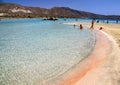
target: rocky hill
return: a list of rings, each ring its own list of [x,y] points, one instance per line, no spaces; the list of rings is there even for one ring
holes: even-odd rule
[[[116,19],[120,19],[120,16],[113,16],[115,15],[111,16],[108,16],[97,14],[92,13],[83,11],[76,10],[66,7],[54,7],[50,9],[43,8],[37,7],[31,7],[23,6],[18,4],[8,3],[4,3],[0,2],[0,17],[25,17],[23,18],[29,17],[27,18],[36,17],[47,17],[45,16],[54,17],[68,17],[83,18],[105,18]]]

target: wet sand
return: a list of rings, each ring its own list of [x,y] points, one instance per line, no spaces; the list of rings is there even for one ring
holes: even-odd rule
[[[95,27],[97,29],[102,26],[104,28],[103,31],[97,30],[96,31],[97,39],[95,47],[92,53],[89,57],[82,61],[78,67],[76,67],[76,72],[75,70],[73,74],[72,72],[68,75],[70,75],[67,79],[63,80],[66,81],[61,84],[64,85],[120,85],[120,65],[119,67],[120,59],[120,49],[118,47],[120,35],[119,36],[120,31],[119,27],[120,25],[114,24],[96,24]],[[82,23],[84,27],[90,27],[90,23]],[[77,25],[81,24],[77,22],[78,23],[74,22],[76,23],[67,23],[70,24],[79,24]]]

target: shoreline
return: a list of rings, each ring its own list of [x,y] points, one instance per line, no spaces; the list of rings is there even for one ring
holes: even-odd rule
[[[59,85],[120,85],[120,72],[119,68],[120,68],[119,64],[120,60],[119,55],[120,55],[119,53],[120,51],[117,44],[116,43],[115,38],[112,36],[103,31],[97,30],[97,41],[94,51],[93,49],[93,53],[80,63],[78,67],[76,69],[78,70],[74,71],[76,72],[69,75],[72,75],[63,81],[66,81]],[[88,25],[85,25],[87,28],[90,23],[86,24]],[[73,25],[73,23],[67,23]]]
[[[107,33],[111,38],[112,35],[112,37],[117,43],[120,49],[120,24],[115,24],[111,23],[105,24],[107,23],[95,23],[94,26],[95,29],[100,29],[98,28],[103,27],[103,31]],[[90,28],[91,24],[90,22],[67,22],[69,23],[66,22],[62,24],[74,25],[74,24],[78,26],[78,28],[80,24],[82,24],[84,28]]]
[[[104,64],[106,63],[108,58],[111,54],[112,50],[112,42],[109,36],[104,33],[105,32],[100,31],[96,34],[98,35],[97,40],[98,38],[96,45],[96,46],[93,52],[89,57],[89,61],[88,59],[89,62],[91,59],[91,63],[88,65],[91,66],[89,70],[88,71],[85,76],[78,81],[73,85],[114,85],[112,81],[111,83],[111,75],[109,74],[109,70],[105,68],[108,68],[106,67],[108,66]],[[104,43],[103,41],[104,39]],[[105,65],[105,67],[103,66]]]
[[[77,69],[76,67],[74,72],[76,73],[71,73],[70,71],[70,77],[68,77],[68,79],[63,80],[66,81],[59,85],[93,85],[95,84],[92,83],[90,84],[91,80],[91,78],[93,78],[92,82],[94,79],[94,78],[88,75],[88,74],[91,70],[95,69],[103,64],[104,61],[105,63],[106,55],[106,50],[109,50],[111,48],[109,43],[110,43],[110,42],[106,40],[106,43],[104,43],[106,44],[102,43],[102,40],[106,39],[107,37],[100,32],[99,31],[95,31],[97,32],[97,39],[98,39],[96,43],[95,47],[92,53],[90,54],[92,55],[90,55],[77,66]],[[106,47],[107,48],[103,50],[103,48],[102,50],[100,45],[99,45],[101,42],[101,46],[102,45]],[[86,81],[90,81],[89,83],[87,82],[89,84],[86,84]],[[87,77],[89,78],[84,78],[87,74],[88,76]],[[101,49],[103,53],[102,54],[100,53]],[[97,74],[96,76],[98,76]],[[105,38],[102,38],[103,37]],[[105,56],[102,56],[103,55]]]
[[[120,85],[120,65],[119,67],[120,60],[119,55],[120,57],[120,51],[118,47],[119,41],[119,33],[116,35],[117,31],[120,32],[120,31],[117,30],[114,31],[114,28],[112,31],[111,28],[106,26],[106,23],[105,25],[101,23],[99,24],[94,24],[96,25],[95,28],[98,28],[94,30],[91,30],[91,32],[95,32],[96,36],[95,34],[97,40],[96,41],[95,46],[93,50],[90,54],[74,67],[64,75],[56,78],[55,80],[51,81],[50,82],[48,85]],[[89,27],[91,23],[83,23],[85,22],[81,23],[85,25],[82,26],[89,28]],[[81,24],[80,22],[76,22],[74,23],[78,25],[75,29],[79,29],[79,24]],[[101,26],[104,26],[103,32],[102,30],[96,30]],[[39,85],[39,82],[38,82],[34,84],[37,85]],[[69,25],[73,25],[73,23],[68,23]],[[113,35],[115,35],[115,36],[110,36]],[[112,24],[107,24],[110,25]],[[46,80],[45,83],[47,82]],[[67,24],[66,22],[65,24]],[[117,44],[116,42],[117,40]]]

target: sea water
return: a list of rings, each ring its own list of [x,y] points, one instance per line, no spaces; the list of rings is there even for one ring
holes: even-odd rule
[[[95,42],[95,33],[88,29],[86,29],[80,30],[79,27],[74,28],[72,25],[61,24],[65,20],[61,19],[57,21],[44,21],[38,18],[35,19],[18,19],[4,20],[0,21],[0,85],[35,85],[36,83],[40,83],[37,85],[46,85],[45,83],[50,81],[54,79],[54,80],[67,73],[70,69],[74,69],[80,62],[81,60],[85,58],[91,53],[94,48]]]

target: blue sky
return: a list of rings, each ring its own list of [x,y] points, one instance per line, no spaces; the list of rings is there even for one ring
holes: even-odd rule
[[[99,14],[112,15],[120,15],[120,0],[0,0],[2,2],[9,2],[16,3],[27,6],[41,7],[46,8],[51,8],[55,6],[66,7],[68,7],[79,10],[91,12]]]

